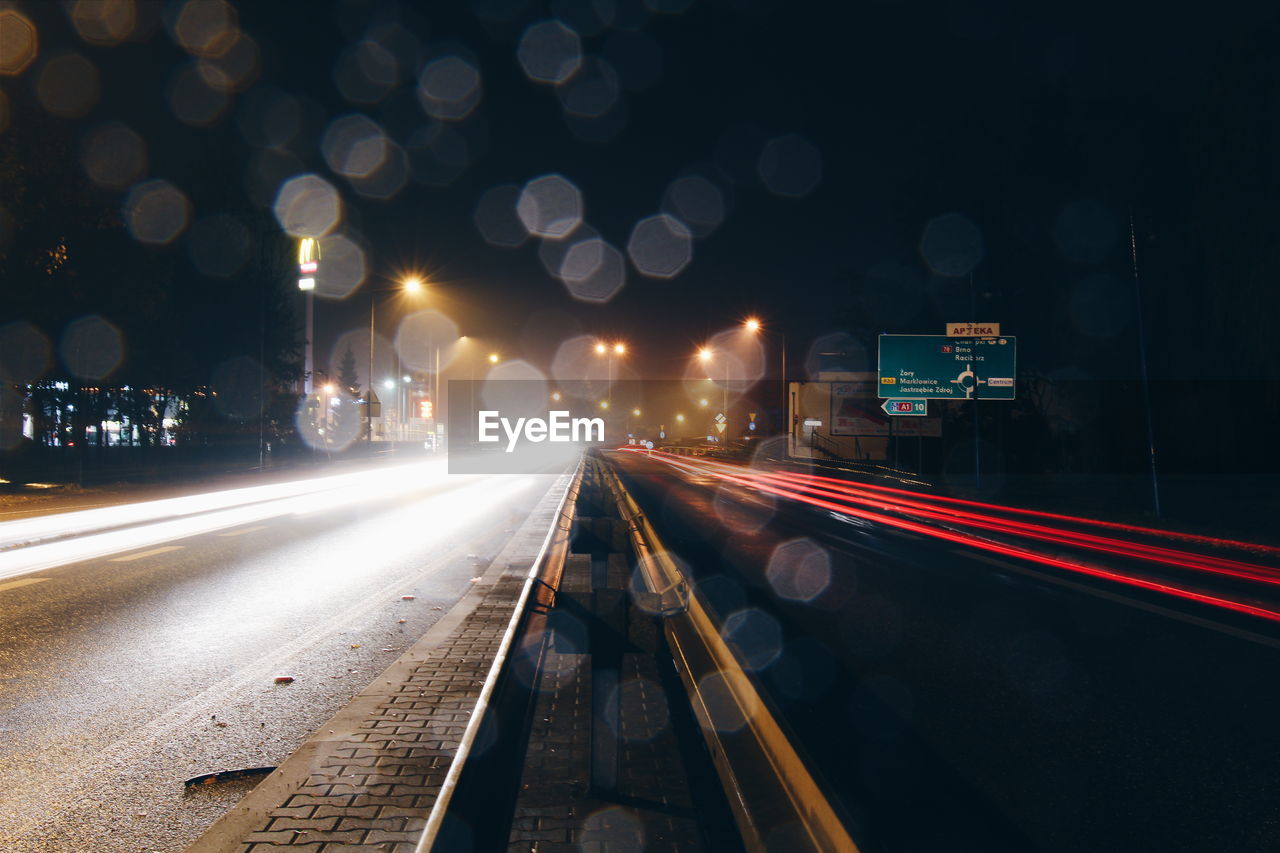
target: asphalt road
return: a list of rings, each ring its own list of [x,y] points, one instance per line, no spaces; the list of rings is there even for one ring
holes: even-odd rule
[[[1206,620],[1203,607],[1152,606],[1148,596],[1114,595],[1104,584],[1063,584],[1039,567],[833,514],[654,462],[638,454],[609,454],[642,508],[697,581],[697,588],[844,811],[859,843],[870,853],[914,851],[1273,851],[1280,847],[1280,659],[1273,625]]]
[[[10,547],[0,586],[0,779],[0,849],[7,851],[181,851],[258,779],[186,790],[182,782],[203,773],[276,765],[423,634],[467,589],[553,481],[552,477],[447,477],[441,468],[418,467],[402,472],[381,466],[364,481],[357,472],[319,492],[248,497],[245,504],[204,510],[188,507],[178,519],[145,521],[111,531],[47,534],[54,541]],[[90,558],[58,563],[59,547],[71,555],[96,554]],[[22,570],[25,553],[37,570]]]

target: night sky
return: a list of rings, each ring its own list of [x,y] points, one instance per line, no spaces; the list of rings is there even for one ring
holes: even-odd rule
[[[576,333],[626,339],[636,376],[680,376],[695,347],[753,313],[787,337],[794,364],[816,351],[868,352],[873,369],[877,333],[940,333],[944,321],[991,320],[1019,337],[1021,365],[1046,374],[1121,380],[1136,375],[1138,351],[1129,222],[1133,216],[1153,376],[1168,379],[1268,379],[1277,373],[1269,330],[1276,312],[1280,104],[1272,43],[1278,15],[1271,4],[1076,3],[1029,7],[964,2],[787,4],[765,0],[564,0],[557,2],[394,3],[383,0],[276,0],[224,6],[216,1],[103,4],[135,14],[75,28],[76,3],[6,3],[35,23],[39,55],[17,75],[1,77],[9,136],[36,125],[71,151],[67,176],[92,186],[87,150],[128,153],[128,146],[91,148],[90,139],[121,122],[145,143],[145,165],[93,190],[127,218],[130,193],[147,180],[166,180],[190,201],[186,227],[143,248],[175,258],[169,288],[217,287],[225,251],[209,218],[269,211],[284,180],[314,172],[340,193],[345,213],[334,229],[364,249],[369,273],[361,288],[388,287],[408,271],[426,272],[436,306],[454,318],[460,331],[547,370],[560,342]],[[580,191],[585,224],[559,242],[523,235],[511,208],[527,181],[560,174]],[[593,236],[602,238],[574,261],[625,273],[625,285],[607,303],[580,302],[539,258]],[[334,166],[337,127],[379,131],[405,168],[353,178]],[[647,276],[625,257],[636,223],[663,212],[681,219],[676,237],[653,250],[670,277]],[[365,328],[369,302],[358,291],[346,301],[319,302],[317,359],[323,363],[343,332]],[[565,75],[574,32],[582,58],[560,86],[531,79],[519,57]],[[458,102],[422,97],[456,82],[477,73],[480,88]],[[55,343],[71,314],[48,313],[43,329]],[[525,237],[514,249],[485,239],[485,221],[506,242]],[[350,170],[361,154],[349,145],[339,166]],[[100,97],[84,81],[85,66],[97,73]],[[201,54],[223,71],[197,73]]]

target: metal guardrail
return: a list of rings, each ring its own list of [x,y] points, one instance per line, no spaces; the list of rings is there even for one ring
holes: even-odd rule
[[[415,849],[415,853],[429,853],[440,838],[445,821],[478,738],[496,701],[495,696],[507,670],[512,649],[536,600],[535,588],[542,586],[544,574],[551,574],[558,580],[569,551],[576,503],[586,465],[584,457],[579,463],[557,508],[555,518],[526,577],[519,596],[454,757]]]
[[[663,547],[655,530],[612,468],[603,464],[605,484],[614,493],[621,516],[629,528],[638,563],[637,571],[654,600],[652,610],[665,616],[663,628],[678,671],[720,777],[745,846],[750,851],[766,851],[771,830],[790,824],[801,831],[789,841],[816,851],[859,851],[838,815],[725,641],[678,565]]]

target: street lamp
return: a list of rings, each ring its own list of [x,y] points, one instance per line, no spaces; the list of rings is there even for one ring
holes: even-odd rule
[[[727,420],[728,414],[727,395],[730,378],[729,373],[730,366],[728,358],[725,358],[725,380],[722,393],[722,412]],[[708,347],[705,346],[700,348],[697,354],[698,359],[705,364],[711,362],[715,356],[714,351]],[[706,401],[704,399],[701,404],[706,405]]]
[[[771,332],[779,337],[781,361],[779,379],[782,389],[782,400],[781,417],[788,436],[791,434],[789,389],[787,383],[787,377],[786,358],[787,354],[785,333],[780,332]],[[757,317],[748,317],[742,325],[749,334],[769,334],[770,330],[764,328],[762,323]]]
[[[488,359],[489,363],[495,365],[499,363],[501,359],[498,353],[495,352],[488,355]]]
[[[599,340],[594,347],[597,354],[607,356],[607,398],[610,402],[612,398],[613,366],[614,357],[627,354],[627,347],[624,342],[618,341],[611,345]]]
[[[375,399],[373,376],[376,338],[375,331],[375,319],[378,293],[391,292],[396,288],[385,288],[378,290],[370,290],[370,307],[368,383],[365,403],[368,428],[367,441],[371,443],[373,436],[373,404]],[[411,276],[400,282],[399,290],[404,293],[417,294],[423,290],[422,280],[416,276]],[[438,349],[436,355],[436,366],[438,375]]]

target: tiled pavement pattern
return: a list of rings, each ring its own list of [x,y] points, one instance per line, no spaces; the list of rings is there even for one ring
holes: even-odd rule
[[[531,565],[535,559],[569,481],[567,474],[551,489],[471,591],[417,643],[191,847],[187,853],[261,853],[282,848],[317,853],[348,851],[413,851],[440,788]]]
[[[591,790],[592,676],[590,654],[575,653],[558,640],[546,655],[508,851],[512,853],[630,853],[634,851],[699,851],[703,849],[680,751],[670,723],[668,701],[650,651],[627,651],[622,656],[619,677],[621,699],[617,721],[611,720],[595,736],[613,738],[619,733],[618,785],[613,793]],[[567,563],[558,601],[561,606],[591,607],[593,583],[590,557],[573,554]],[[611,554],[606,566],[596,565],[595,577],[605,583],[595,589],[617,589],[627,578],[625,555]],[[653,637],[645,638],[644,618],[633,610],[628,616],[630,637],[643,646],[651,646]],[[672,701],[688,701],[677,695]]]

